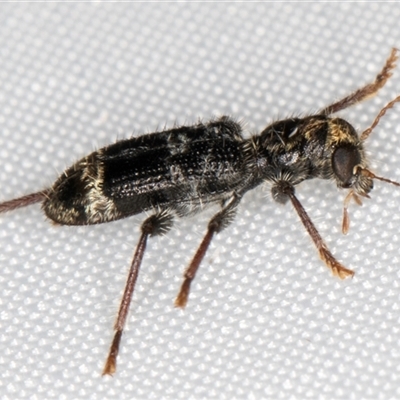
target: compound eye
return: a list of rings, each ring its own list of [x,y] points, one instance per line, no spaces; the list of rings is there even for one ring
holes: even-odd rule
[[[342,187],[345,188],[351,187],[354,179],[354,167],[361,163],[361,158],[359,150],[353,145],[346,144],[336,148],[333,154],[332,159],[332,167],[334,172],[336,176],[340,182]]]

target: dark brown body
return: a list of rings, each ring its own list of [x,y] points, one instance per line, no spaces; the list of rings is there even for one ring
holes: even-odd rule
[[[57,180],[43,206],[46,215],[55,222],[67,225],[81,225],[107,222],[150,210],[171,210],[179,217],[197,212],[212,203],[223,203],[235,193],[240,197],[247,191],[263,182],[287,181],[293,186],[305,180],[314,178],[335,179],[339,187],[345,185],[335,173],[332,161],[336,149],[351,146],[357,151],[356,163],[366,166],[364,152],[360,141],[353,127],[342,119],[320,115],[303,118],[295,118],[279,121],[270,125],[259,135],[244,140],[241,126],[232,119],[225,117],[211,123],[178,128],[121,141],[92,153],[72,166]],[[371,189],[371,180],[356,179],[352,186],[362,188],[366,194]]]

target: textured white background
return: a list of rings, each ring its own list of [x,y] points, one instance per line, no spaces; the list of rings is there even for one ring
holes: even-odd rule
[[[371,198],[361,207],[351,205],[352,229],[346,238],[339,232],[343,194],[331,182],[309,181],[298,187],[298,195],[335,255],[357,273],[352,280],[341,281],[331,275],[318,256],[291,206],[280,207],[271,201],[268,188],[254,190],[246,195],[234,224],[215,239],[193,285],[188,307],[182,311],[172,307],[183,271],[199,243],[213,210],[180,222],[167,236],[149,241],[120,354],[117,374],[113,378],[100,376],[112,336],[112,327],[143,216],[94,227],[52,227],[37,205],[0,217],[0,394],[2,399],[42,398],[75,399],[328,398],[345,399],[400,398],[400,237],[400,189],[377,182]],[[8,199],[47,187],[65,167],[94,149],[118,139],[162,128],[227,114],[245,120],[247,132],[258,132],[274,119],[313,112],[374,78],[393,46],[400,46],[400,8],[398,3],[346,4],[172,4],[4,4],[0,4],[0,173],[1,199]],[[367,143],[375,172],[400,181],[400,105],[386,116]],[[358,129],[366,128],[383,105],[400,92],[400,70],[376,98],[342,113]]]

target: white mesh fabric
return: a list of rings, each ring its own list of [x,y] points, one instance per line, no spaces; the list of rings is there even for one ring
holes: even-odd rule
[[[3,399],[41,398],[78,399],[296,398],[377,399],[399,398],[400,216],[400,190],[379,182],[362,208],[352,204],[350,234],[341,236],[340,227],[343,194],[330,181],[307,181],[297,189],[298,196],[334,254],[357,275],[343,282],[333,277],[321,261],[290,204],[283,207],[272,202],[267,186],[248,193],[232,226],[214,239],[196,278],[186,310],[172,307],[186,266],[200,242],[213,211],[179,222],[167,236],[150,240],[140,274],[118,362],[118,370],[113,378],[100,376],[113,334],[112,327],[144,215],[109,224],[90,227],[53,227],[35,205],[0,217],[0,394]],[[274,119],[314,112],[375,78],[393,46],[400,46],[400,9],[396,3],[286,4],[167,3],[5,4],[0,4],[0,168],[1,196],[4,200],[46,188],[68,165],[95,149],[121,138],[221,115],[231,115],[246,122],[246,132],[258,132]],[[400,105],[389,111],[367,143],[374,172],[400,181]],[[385,103],[400,93],[400,70],[376,98],[340,114],[361,130],[367,127]]]

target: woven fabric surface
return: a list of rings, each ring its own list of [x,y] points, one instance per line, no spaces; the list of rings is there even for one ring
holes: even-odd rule
[[[323,264],[292,207],[273,203],[268,184],[246,194],[234,223],[215,238],[196,276],[186,310],[174,309],[173,302],[181,284],[183,272],[204,234],[207,223],[217,208],[178,222],[167,236],[150,239],[140,273],[114,378],[100,376],[113,334],[112,328],[144,214],[105,225],[82,227],[52,226],[36,204],[0,217],[0,398],[5,399],[205,399],[277,399],[294,398],[377,399],[400,398],[400,206],[400,190],[379,181],[362,207],[350,204],[351,226],[348,236],[342,236],[340,225],[345,191],[339,191],[331,181],[311,180],[297,187],[298,196],[334,255],[356,273],[353,279],[338,280]],[[394,46],[400,47],[400,9],[396,3],[248,3],[93,3],[79,4],[0,4],[0,170],[1,200],[6,200],[48,187],[67,166],[97,148],[123,138],[229,114],[243,122],[247,136],[258,132],[272,121],[294,115],[307,116],[374,79]],[[400,181],[400,104],[388,112],[366,143],[373,170],[380,175]],[[368,127],[383,106],[400,93],[400,70],[374,98],[341,113],[360,132]]]

